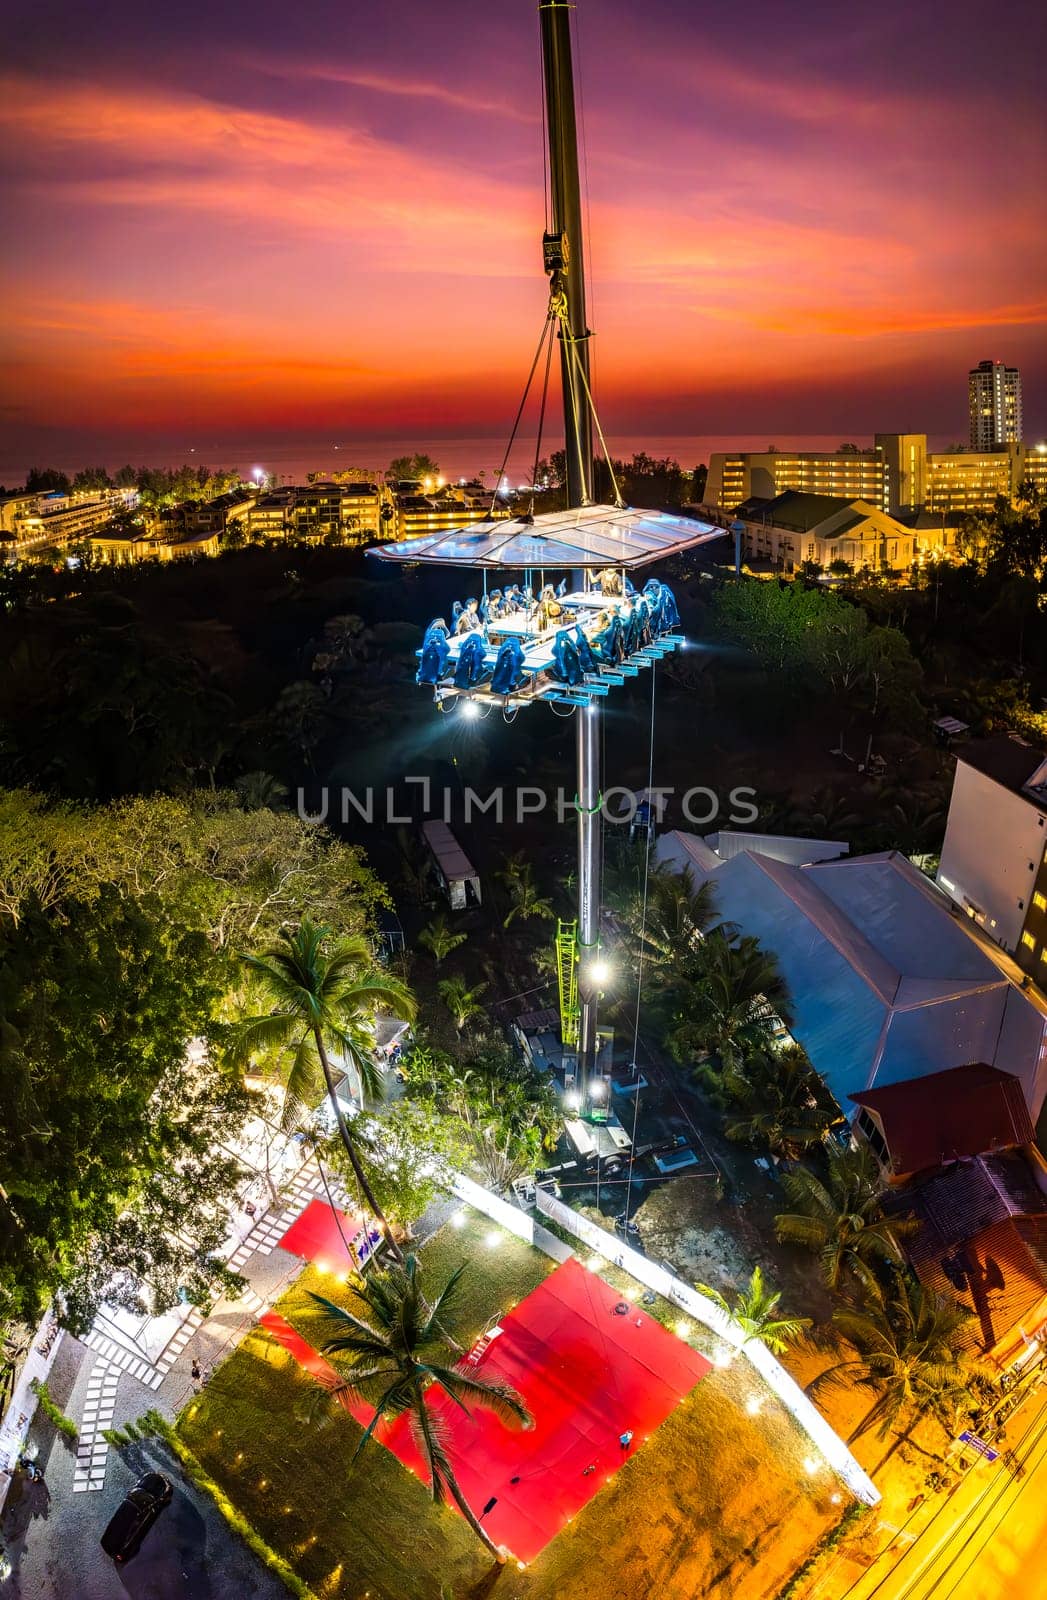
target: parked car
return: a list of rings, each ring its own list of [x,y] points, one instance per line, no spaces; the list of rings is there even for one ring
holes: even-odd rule
[[[164,1508],[171,1503],[173,1492],[171,1483],[160,1473],[148,1472],[140,1478],[113,1515],[100,1540],[103,1550],[118,1564],[124,1564],[137,1553],[144,1538]]]

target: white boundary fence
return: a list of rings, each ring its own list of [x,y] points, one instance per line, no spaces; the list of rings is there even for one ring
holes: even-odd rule
[[[676,1305],[739,1351],[753,1366],[858,1500],[873,1506],[882,1498],[877,1488],[830,1425],[767,1347],[755,1340],[744,1344],[741,1329],[710,1299],[541,1189],[537,1193],[537,1210],[586,1244],[597,1254],[628,1272],[632,1277]],[[488,1203],[494,1198],[481,1189],[486,1202],[478,1207],[493,1215]],[[518,1226],[512,1230],[526,1236]],[[529,1220],[518,1211],[516,1217]]]
[[[535,1243],[535,1230],[533,1218],[530,1214],[511,1204],[461,1173],[455,1173],[453,1179],[453,1189],[458,1198],[468,1203],[514,1234],[530,1244]]]

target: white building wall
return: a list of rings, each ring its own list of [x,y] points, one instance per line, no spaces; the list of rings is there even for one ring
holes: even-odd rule
[[[1027,913],[1037,871],[1047,843],[1046,819],[1037,806],[960,760],[957,765],[937,882],[955,904],[972,913],[988,935],[1012,953],[1017,946]]]

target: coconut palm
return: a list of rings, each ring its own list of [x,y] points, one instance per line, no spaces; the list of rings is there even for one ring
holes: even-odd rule
[[[235,781],[234,788],[246,810],[268,809],[273,810],[281,810],[288,795],[288,788],[271,774],[262,770],[255,770],[244,774]]]
[[[396,1255],[400,1254],[365,1172],[336,1092],[330,1052],[336,1052],[357,1075],[361,1094],[379,1095],[382,1087],[373,1056],[375,1010],[381,1009],[409,1022],[417,1009],[406,986],[396,977],[372,969],[370,944],[360,935],[338,936],[304,916],[297,927],[282,930],[277,944],[257,955],[245,955],[242,960],[274,1010],[242,1022],[235,1030],[231,1047],[233,1059],[244,1065],[255,1050],[276,1047],[294,1049],[285,1098],[285,1120],[289,1125],[300,1116],[302,1104],[311,1104],[322,1078],[345,1150],[365,1201],[380,1222]]]
[[[374,1414],[353,1455],[355,1461],[382,1419],[408,1414],[416,1442],[430,1473],[432,1500],[441,1504],[449,1494],[478,1537],[501,1563],[506,1557],[492,1541],[461,1491],[447,1450],[441,1417],[431,1408],[431,1398],[439,1392],[468,1414],[473,1406],[492,1411],[507,1424],[533,1428],[533,1418],[519,1395],[509,1385],[492,1382],[453,1363],[453,1349],[444,1324],[453,1310],[459,1283],[467,1263],[457,1270],[430,1303],[424,1295],[416,1257],[408,1256],[400,1266],[372,1275],[355,1290],[362,1307],[359,1314],[313,1293],[328,1334],[320,1348],[334,1359],[341,1380],[330,1388],[336,1401],[363,1400],[374,1406]]]
[[[764,1147],[779,1155],[795,1159],[802,1151],[818,1143],[833,1125],[842,1120],[840,1111],[815,1071],[803,1049],[794,1044],[779,1050],[766,1050],[724,1070],[719,1085],[739,1107],[736,1115],[726,1123],[727,1138]]]
[[[429,949],[437,966],[448,955],[463,944],[467,938],[467,933],[452,929],[445,915],[441,914],[432,919],[426,927],[421,930],[418,937],[419,943]]]
[[[964,1350],[963,1328],[972,1313],[954,1301],[927,1290],[912,1274],[897,1273],[889,1289],[878,1286],[860,1306],[842,1305],[833,1311],[830,1341],[841,1357],[809,1384],[807,1392],[815,1399],[825,1388],[854,1385],[874,1391],[877,1399],[850,1436],[852,1441],[876,1425],[878,1437],[884,1438],[895,1421],[906,1417],[910,1429],[920,1413],[929,1410],[943,1419],[970,1375]]]
[[[482,1013],[484,1009],[479,999],[488,986],[485,982],[470,988],[461,977],[453,977],[439,981],[438,988],[441,997],[452,1014],[457,1032],[461,1033],[468,1022]]]
[[[714,887],[710,879],[696,886],[690,867],[676,873],[663,867],[653,867],[648,877],[646,913],[642,902],[632,918],[634,954],[643,962],[645,977],[656,986],[665,985],[688,952],[693,951],[715,917]]]
[[[753,936],[740,936],[726,925],[714,929],[682,965],[674,991],[674,1011],[667,1037],[670,1049],[679,1061],[702,1052],[714,1054],[725,1064],[735,1061],[743,1054],[766,1046],[775,1031],[777,1017],[787,1024],[790,1016],[787,990],[774,955],[764,950]]]
[[[527,868],[515,877],[507,878],[506,885],[513,903],[503,921],[503,926],[508,927],[517,916],[526,921],[536,918],[546,920],[551,919],[554,914],[551,900],[541,895],[536,887],[531,870]]]
[[[779,1240],[797,1243],[820,1254],[826,1284],[836,1290],[845,1276],[850,1273],[869,1293],[876,1294],[879,1288],[873,1269],[878,1264],[903,1261],[900,1239],[915,1229],[915,1223],[887,1219],[881,1210],[882,1178],[867,1145],[844,1149],[831,1144],[827,1149],[827,1167],[824,1180],[809,1168],[799,1168],[782,1176],[784,1190],[794,1209],[775,1217],[776,1232]]]
[[[761,1268],[758,1264],[753,1270],[748,1286],[734,1291],[730,1300],[718,1290],[702,1284],[696,1285],[700,1291],[715,1302],[744,1335],[741,1348],[753,1341],[762,1343],[775,1353],[782,1353],[811,1323],[811,1318],[788,1318],[777,1315],[782,1292],[772,1290],[764,1281]]]

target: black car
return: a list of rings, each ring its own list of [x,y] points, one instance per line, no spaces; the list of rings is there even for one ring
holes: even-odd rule
[[[111,1519],[100,1540],[103,1550],[118,1564],[125,1563],[137,1553],[143,1539],[163,1509],[171,1502],[173,1491],[171,1483],[158,1472],[150,1472],[145,1474],[128,1494]]]

